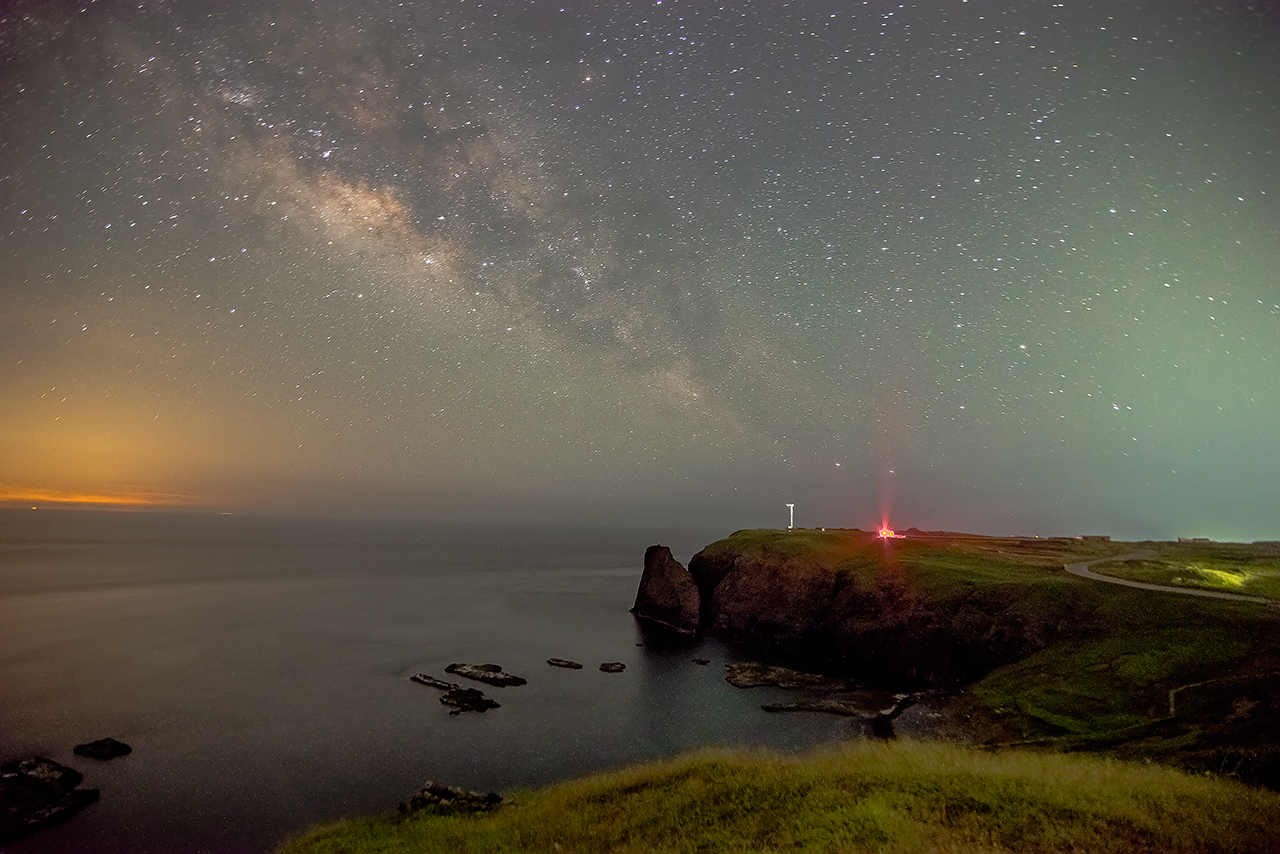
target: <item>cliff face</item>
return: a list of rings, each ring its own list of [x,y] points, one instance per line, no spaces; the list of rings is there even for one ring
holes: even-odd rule
[[[1063,590],[1024,585],[1016,579],[985,578],[980,584],[941,561],[938,571],[920,565],[938,557],[903,543],[882,543],[861,532],[779,532],[741,532],[711,545],[693,557],[688,568],[699,597],[699,627],[747,643],[785,650],[858,677],[928,685],[970,682],[1001,665],[1028,656],[1071,627],[1078,628],[1088,611],[1077,585]]]

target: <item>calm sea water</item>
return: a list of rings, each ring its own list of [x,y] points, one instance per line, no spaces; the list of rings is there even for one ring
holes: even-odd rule
[[[312,823],[393,809],[428,778],[500,793],[712,744],[794,749],[861,735],[848,719],[818,715],[770,715],[758,707],[785,694],[774,689],[738,690],[724,682],[724,664],[753,657],[712,639],[675,647],[645,635],[630,614],[646,546],[663,541],[683,563],[701,546],[729,532],[575,531],[103,512],[0,510],[0,759],[39,754],[78,768],[102,800],[60,827],[38,833],[5,848],[14,852],[261,852]],[[444,667],[453,661],[494,662],[530,681],[525,687],[481,688],[503,705],[486,713],[448,716],[437,691],[408,681],[418,671],[445,677]],[[130,756],[103,763],[72,755],[73,745],[107,735],[134,747]],[[573,658],[587,666],[578,672],[549,667],[547,657]],[[601,673],[600,662],[624,661],[622,674]]]

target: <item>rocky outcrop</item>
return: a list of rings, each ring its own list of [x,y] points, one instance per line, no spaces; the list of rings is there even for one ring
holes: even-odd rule
[[[925,566],[934,558],[903,550],[933,546],[887,545],[866,532],[742,531],[707,547],[691,559],[688,573],[698,591],[701,629],[759,647],[776,649],[821,671],[918,688],[969,683],[1001,665],[1026,657],[1065,632],[1083,631],[1096,609],[1081,599],[1092,595],[1076,588],[1051,591],[1042,585],[974,583],[959,570],[948,569],[944,553],[936,570],[905,565],[901,556],[911,554]],[[646,554],[646,577],[651,563],[659,561]]]
[[[451,673],[499,687],[525,685],[528,681],[521,677],[505,673],[500,665],[494,664],[478,664],[452,663],[445,668],[446,672]]]
[[[428,781],[421,789],[408,800],[400,803],[398,809],[400,813],[408,813],[434,807],[468,812],[489,810],[500,806],[503,799],[499,794],[493,792],[485,793],[464,789],[454,786]]]
[[[75,754],[106,761],[132,753],[132,747],[109,736],[95,741],[75,746],[73,750]]]
[[[673,557],[668,547],[654,544],[646,550],[642,577],[632,613],[639,617],[661,624],[683,634],[695,634],[700,628],[701,599],[698,587],[689,571]]]
[[[98,789],[77,789],[83,776],[76,770],[42,757],[25,758],[0,764],[0,843],[15,840],[35,831],[67,820],[84,807],[100,799]]]

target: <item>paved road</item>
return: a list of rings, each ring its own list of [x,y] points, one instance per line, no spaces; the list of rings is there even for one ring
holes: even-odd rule
[[[1259,604],[1269,604],[1277,600],[1255,596],[1189,588],[1167,586],[1135,581],[1094,573],[1088,568],[1095,564],[1115,560],[1144,559],[1157,556],[1154,551],[1144,549],[1125,555],[1107,557],[1066,565],[1065,570],[1071,574],[1097,581],[1147,590],[1218,599],[1248,602]]]

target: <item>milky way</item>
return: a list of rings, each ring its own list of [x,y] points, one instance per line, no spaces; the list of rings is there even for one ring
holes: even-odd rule
[[[22,503],[83,495],[238,511],[746,526],[786,524],[789,501],[800,525],[956,528],[998,533],[1280,538],[1280,172],[1280,20],[1264,5],[1239,2],[604,3],[484,2],[27,2],[7,5],[0,21],[0,406],[0,494]]]

